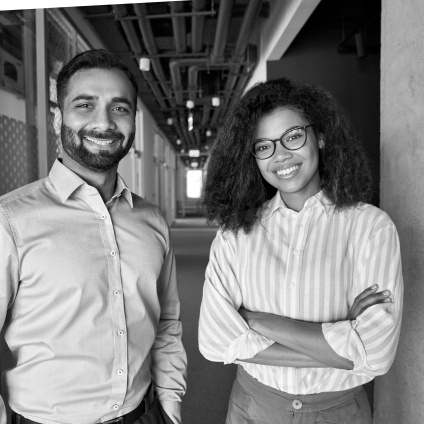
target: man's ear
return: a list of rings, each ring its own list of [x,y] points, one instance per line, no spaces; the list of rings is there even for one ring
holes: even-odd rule
[[[56,134],[60,135],[61,131],[62,121],[62,114],[59,108],[58,107],[55,109],[55,113],[53,125],[55,130]]]

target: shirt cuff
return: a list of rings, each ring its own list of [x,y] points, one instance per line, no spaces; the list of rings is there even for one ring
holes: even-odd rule
[[[357,373],[368,366],[367,362],[366,351],[361,339],[355,329],[357,324],[355,320],[351,321],[347,320],[345,321],[341,321],[334,323],[322,323],[322,330],[324,337],[332,349],[340,356],[348,359],[353,362],[354,366],[352,370],[345,372]]]
[[[224,364],[228,364],[233,363],[238,359],[240,360],[252,358],[258,353],[266,349],[275,343],[275,342],[258,333],[251,329],[242,334],[232,342],[224,353]]]

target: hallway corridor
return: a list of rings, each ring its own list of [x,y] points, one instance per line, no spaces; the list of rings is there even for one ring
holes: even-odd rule
[[[208,260],[210,246],[218,228],[206,226],[204,218],[187,218],[185,219],[177,219],[171,229],[175,251],[181,303],[181,316],[183,324],[183,341],[188,355],[188,380],[187,393],[183,399],[182,410],[182,418],[183,424],[224,424],[231,387],[235,376],[236,366],[209,362],[199,353],[197,340],[199,311],[202,294],[205,270]]]

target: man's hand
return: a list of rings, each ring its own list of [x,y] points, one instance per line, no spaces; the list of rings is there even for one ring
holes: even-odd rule
[[[381,292],[376,292],[378,285],[373,285],[365,290],[356,297],[354,302],[352,306],[350,307],[347,318],[349,320],[354,320],[364,311],[371,306],[381,303],[388,303],[393,301],[390,297],[391,293],[388,289]]]
[[[172,421],[176,424],[181,424],[181,402],[173,401],[161,401],[161,405],[163,409]]]

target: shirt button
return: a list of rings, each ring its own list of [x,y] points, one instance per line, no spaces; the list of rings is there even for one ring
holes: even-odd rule
[[[290,286],[293,288],[296,286],[295,282],[291,282]]]
[[[107,218],[107,215],[103,214],[102,216],[101,214],[101,219],[104,220]]]
[[[303,226],[303,224],[301,223],[297,226],[300,228],[304,227]]]
[[[118,290],[114,290],[113,293],[116,297],[117,296],[120,294],[120,291]]]
[[[123,375],[123,370],[121,369],[120,368],[117,372],[118,375]]]
[[[119,405],[118,404],[114,404],[116,405],[113,405],[113,410],[115,410],[115,411],[119,409]]]
[[[302,407],[302,402],[299,400],[295,399],[292,404],[293,408],[296,409],[301,409]]]
[[[116,257],[116,251],[112,250],[110,253],[110,255],[114,257],[115,255]]]
[[[118,333],[119,336],[123,336],[124,335],[124,331],[123,330],[119,330]]]

